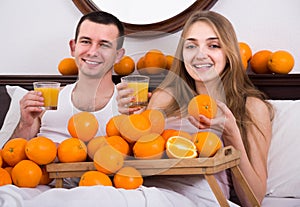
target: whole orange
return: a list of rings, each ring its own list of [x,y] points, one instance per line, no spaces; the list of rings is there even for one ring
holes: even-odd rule
[[[123,167],[124,162],[124,158],[122,154],[117,150],[113,148],[113,147],[109,145],[106,145],[98,149],[94,155],[94,162],[93,160],[94,165],[97,170],[106,174],[109,174],[114,173],[120,169],[122,167]]]
[[[11,139],[3,146],[2,153],[2,157],[5,162],[10,166],[14,166],[19,162],[22,160],[27,159],[26,153],[25,152],[25,148],[27,141],[26,139],[22,138],[13,138],[15,139]]]
[[[133,71],[134,73],[135,67],[135,63],[133,59],[129,56],[123,56],[121,60],[117,63],[114,64],[114,70],[116,74],[121,75],[128,75],[132,73]]]
[[[243,42],[239,42],[239,47],[241,56],[245,56],[246,58],[247,63],[251,58],[252,56],[252,51],[250,47],[247,43]]]
[[[151,133],[149,134],[143,135],[143,136],[139,138],[133,146],[133,153],[135,158],[140,159],[158,159],[162,158],[165,148],[165,141],[163,137],[159,134],[155,133]]]
[[[108,144],[105,136],[99,136],[97,137],[96,137],[90,140],[87,145],[87,151],[89,158],[93,159],[95,152],[101,147],[106,146],[104,145]]]
[[[192,138],[191,134],[185,131],[181,130],[169,129],[165,129],[161,135],[165,140],[166,142],[170,137],[175,136],[180,136],[186,138],[190,140],[192,140]]]
[[[205,132],[198,132],[192,135],[193,139],[199,153],[200,157],[210,157],[214,155],[222,146],[222,143],[220,139],[216,134],[212,132],[207,131]]]
[[[99,126],[98,121],[94,114],[84,111],[75,114],[69,119],[68,124],[68,130],[71,136],[74,137],[78,138],[83,141],[86,142],[87,142],[93,138],[96,134],[98,130]]]
[[[151,128],[151,125],[150,120],[141,114],[130,114],[132,115],[128,115],[124,118],[122,120],[120,124],[120,132],[123,138],[130,143],[132,143],[138,140],[141,136],[149,133]]]
[[[287,74],[293,69],[294,65],[294,58],[292,54],[287,51],[281,50],[280,50],[271,54],[268,61],[268,67],[272,72],[280,74]]]
[[[77,66],[74,58],[65,58],[61,60],[58,65],[58,71],[63,75],[77,75],[78,73],[78,68]]]
[[[144,68],[146,68],[147,73],[150,74],[157,74],[161,72],[166,68],[167,64],[167,59],[165,55],[159,50],[155,49],[152,49],[147,52],[144,57],[143,64]]]
[[[145,56],[143,56],[139,58],[136,64],[136,67],[139,73],[143,73],[143,69],[145,68],[144,64]]]
[[[112,186],[112,182],[109,176],[101,172],[97,171],[87,171],[80,177],[79,186],[90,186],[99,185],[108,186]]]
[[[115,136],[120,136],[121,134],[119,130],[121,121],[123,120],[121,119],[127,116],[123,114],[114,116],[107,122],[106,127],[106,132],[107,136],[112,136],[117,135]]]
[[[31,160],[35,162],[40,165],[45,165],[50,163],[54,161],[56,157],[57,153],[57,148],[55,142],[50,139],[46,137],[40,136],[39,137],[35,137],[29,140],[26,145],[25,148],[25,152],[27,157]]]
[[[126,157],[126,156],[130,155],[130,147],[127,141],[120,136],[110,136],[106,138],[107,143],[120,152],[124,157],[125,159]]]
[[[122,168],[115,174],[113,178],[114,186],[117,188],[123,188],[128,190],[131,189],[135,189],[142,185],[143,183],[143,178],[141,174],[137,169],[133,167],[128,166]]]
[[[272,52],[268,50],[261,50],[257,52],[252,56],[252,57],[250,61],[251,70],[256,73],[259,74],[264,74],[271,73],[271,72],[268,67],[268,61]]]
[[[74,137],[63,140],[60,144],[59,143],[57,150],[57,154],[59,161],[64,163],[73,162],[81,162],[86,160],[87,156],[87,148],[85,143],[79,139],[77,138],[72,138]]]
[[[46,169],[46,165],[40,165],[40,167],[42,171],[42,175],[40,180],[39,185],[47,185],[53,181],[54,179],[49,177],[49,174]]]
[[[6,185],[8,184],[12,184],[12,181],[11,176],[8,171],[0,167],[0,186]]]
[[[11,174],[13,183],[14,184],[19,187],[24,187],[35,188],[39,183],[42,176],[42,171],[38,164],[30,160],[23,160],[19,162],[13,167]]]
[[[175,57],[171,55],[166,55],[167,63],[166,68],[168,71],[171,67],[174,61]]]
[[[164,131],[165,125],[165,119],[164,115],[160,110],[152,109],[148,109],[140,113],[150,120],[151,127],[150,132],[152,133],[156,133],[160,134]]]
[[[188,105],[188,113],[192,116],[198,120],[199,119],[199,115],[201,114],[211,119],[215,117],[217,113],[217,106],[216,102],[213,98],[206,94],[201,94],[196,96],[191,99]]]

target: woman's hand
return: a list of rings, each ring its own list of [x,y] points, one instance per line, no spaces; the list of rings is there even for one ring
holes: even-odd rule
[[[210,119],[205,116],[201,114],[199,116],[197,119],[195,117],[189,116],[188,119],[194,126],[200,129],[208,129],[210,128],[222,132],[224,138],[225,138],[238,132],[239,134],[239,130],[238,127],[236,123],[236,120],[230,109],[223,103],[219,101],[217,101],[218,108],[218,112],[216,117],[214,119]]]

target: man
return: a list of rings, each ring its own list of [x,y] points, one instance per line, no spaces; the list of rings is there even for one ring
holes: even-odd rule
[[[21,116],[20,121],[13,134],[12,137],[21,137],[29,139],[36,136],[45,136],[59,143],[70,136],[67,129],[68,120],[72,115],[81,111],[88,111],[92,113],[97,117],[99,124],[99,130],[96,136],[105,135],[105,128],[106,124],[111,117],[118,114],[116,98],[117,92],[115,85],[112,80],[113,65],[121,59],[125,52],[124,48],[122,48],[124,40],[124,28],[122,23],[114,16],[101,10],[84,15],[80,20],[76,28],[75,39],[71,39],[69,43],[72,57],[73,56],[79,69],[77,82],[66,86],[60,91],[58,105],[58,110],[44,111],[40,108],[44,105],[42,94],[36,91],[29,91],[20,101]]]

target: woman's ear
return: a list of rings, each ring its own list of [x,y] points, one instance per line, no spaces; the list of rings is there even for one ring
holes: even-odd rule
[[[125,50],[126,49],[122,48],[118,50],[117,49],[117,54],[115,63],[118,63],[124,55],[125,54]]]
[[[69,41],[70,52],[72,57],[74,57],[75,50],[75,46],[76,44],[74,39],[73,39]]]

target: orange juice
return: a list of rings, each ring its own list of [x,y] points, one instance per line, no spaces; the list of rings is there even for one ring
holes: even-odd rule
[[[133,95],[135,100],[132,103],[131,107],[138,106],[140,106],[147,105],[148,99],[148,88],[149,84],[148,83],[140,82],[130,82],[129,84],[128,82],[128,87],[134,89]]]
[[[33,83],[34,87],[34,90],[42,92],[42,95],[44,99],[44,105],[43,109],[48,110],[55,110],[57,109],[59,90],[60,92],[60,83],[56,82],[35,82]]]
[[[57,107],[58,99],[59,89],[57,88],[38,88],[34,89],[37,91],[41,91],[43,95],[44,99],[44,105],[47,109],[47,107],[54,108],[56,109]]]

